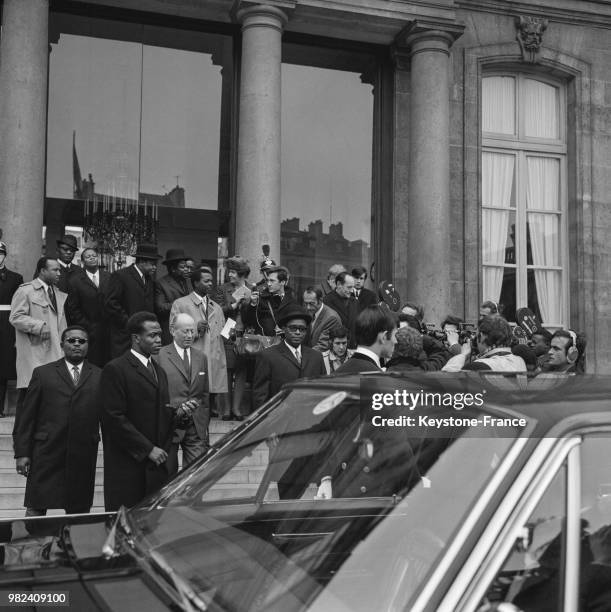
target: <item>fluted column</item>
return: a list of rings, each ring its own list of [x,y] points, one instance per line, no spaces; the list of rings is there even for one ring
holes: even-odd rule
[[[235,246],[235,252],[249,259],[254,269],[258,260],[262,257],[262,244],[268,244],[273,258],[278,262],[280,257],[281,111],[281,45],[282,31],[287,18],[284,12],[275,7],[258,5],[241,10],[237,14],[243,31],[240,97]]]
[[[411,66],[410,101],[410,141],[407,273],[408,299],[425,305],[427,321],[440,322],[447,313],[450,303],[450,187],[449,82],[449,47],[462,30],[461,26],[439,29],[435,25],[415,22],[404,33],[404,39],[410,53]]]
[[[48,27],[49,11],[48,0],[4,0],[2,32],[0,47],[0,225],[3,230],[3,239],[9,246],[8,266],[23,274],[24,278],[30,278],[41,250],[41,235],[45,187],[45,161],[48,54]]]

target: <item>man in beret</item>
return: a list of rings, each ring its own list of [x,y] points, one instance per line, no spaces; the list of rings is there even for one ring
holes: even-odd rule
[[[70,289],[70,283],[75,276],[83,273],[80,267],[72,263],[78,248],[76,237],[72,235],[65,234],[56,242],[57,246],[57,258],[60,268],[60,276],[57,284],[57,288],[65,293],[69,293]]]
[[[253,384],[253,396],[255,409],[259,407],[279,391],[284,384],[301,378],[318,376],[326,374],[324,363],[321,353],[303,345],[311,319],[310,315],[302,308],[295,304],[284,311],[278,321],[284,333],[284,340],[278,344],[267,349],[259,354],[256,363]]]

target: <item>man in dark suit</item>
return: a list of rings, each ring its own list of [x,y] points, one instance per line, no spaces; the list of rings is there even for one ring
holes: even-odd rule
[[[393,353],[396,342],[396,335],[397,327],[394,319],[389,313],[377,306],[370,306],[361,312],[358,316],[355,323],[355,331],[357,347],[351,358],[336,370],[336,374],[355,373],[373,371],[382,371],[381,359],[390,359]]]
[[[106,511],[114,511],[123,505],[131,507],[165,484],[170,475],[166,463],[174,429],[174,411],[169,403],[168,384],[166,373],[150,358],[161,349],[161,328],[155,315],[148,312],[139,312],[131,316],[127,322],[127,329],[131,339],[131,349],[120,357],[109,362],[102,371],[102,426],[104,450],[104,494]]]
[[[75,255],[78,250],[78,244],[75,236],[67,234],[61,237],[57,242],[57,260],[60,266],[60,275],[56,286],[65,293],[69,293],[70,285],[71,280],[76,276],[82,274],[82,269],[74,263],[72,263]]]
[[[7,244],[0,241],[0,353],[3,357],[0,361],[0,417],[4,417],[4,406],[8,381],[16,378],[15,328],[10,324],[9,319],[12,298],[19,287],[23,282],[23,276],[6,268],[5,261],[7,254]]]
[[[168,380],[170,404],[177,408],[177,426],[169,453],[168,464],[170,472],[178,470],[178,447],[180,443],[183,453],[183,467],[192,462],[208,449],[208,427],[210,418],[208,384],[208,369],[206,355],[192,346],[197,333],[195,320],[188,314],[181,313],[174,316],[170,322],[170,331],[174,342],[161,348],[156,361],[166,373]]]
[[[335,290],[324,297],[324,303],[335,311],[339,316],[343,326],[347,328],[350,332],[348,348],[355,348],[356,344],[354,324],[358,313],[357,303],[353,293],[355,284],[354,278],[350,275],[346,273],[339,273],[335,280],[336,286]]]
[[[193,289],[189,279],[191,273],[187,265],[187,257],[182,249],[169,249],[166,254],[166,259],[162,262],[169,272],[155,283],[155,310],[162,328],[162,340],[164,344],[169,343],[172,338],[169,331],[169,326],[170,312],[174,301],[179,298],[189,295]]]
[[[341,320],[338,314],[332,309],[324,304],[322,290],[317,287],[309,287],[304,291],[303,298],[303,304],[306,311],[312,318],[312,322],[306,344],[312,348],[322,353],[330,348],[329,336],[330,330],[337,326],[341,326]]]
[[[279,391],[283,384],[305,377],[310,377],[322,375],[326,373],[321,353],[303,345],[308,326],[311,320],[311,316],[299,306],[295,305],[286,310],[278,321],[284,331],[284,341],[259,353],[256,363],[253,384],[253,395],[255,407],[259,407]]]
[[[126,330],[126,324],[129,317],[137,312],[154,312],[154,283],[153,278],[160,256],[155,245],[143,244],[139,246],[135,255],[136,261],[134,265],[116,271],[111,275],[104,294],[104,304],[106,315],[109,321],[110,343],[111,357],[115,358],[123,354],[130,346],[130,337]]]
[[[351,273],[354,279],[354,295],[357,302],[357,310],[359,313],[369,306],[378,304],[379,300],[374,292],[364,287],[367,277],[367,271],[365,267],[361,266],[357,266],[352,269]]]
[[[17,423],[13,434],[17,473],[27,477],[24,503],[27,516],[42,516],[51,508],[63,508],[68,514],[89,512],[93,501],[97,453],[99,438],[99,390],[101,370],[86,361],[88,337],[85,329],[79,326],[71,326],[64,330],[60,343],[65,357],[35,369],[24,400],[21,417]]]
[[[110,358],[110,352],[107,323],[105,317],[103,302],[103,296],[110,279],[110,274],[99,269],[98,260],[98,251],[94,248],[88,247],[81,253],[81,259],[84,264],[84,274],[71,276],[69,294],[65,306],[66,317],[70,325],[79,325],[88,330],[89,337],[88,361],[102,368]]]
[[[335,280],[338,274],[343,273],[347,271],[345,267],[341,264],[333,264],[328,271],[327,277],[319,286],[320,289],[324,298],[327,294],[332,293],[335,289]]]

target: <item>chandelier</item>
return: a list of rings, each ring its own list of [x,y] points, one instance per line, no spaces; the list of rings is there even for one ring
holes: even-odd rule
[[[102,262],[109,271],[123,267],[127,261],[127,257],[135,254],[138,244],[145,243],[157,244],[158,230],[158,206],[154,201],[150,206],[146,200],[142,206],[134,199],[104,195],[99,198],[85,200],[84,231],[88,240],[96,242]]]

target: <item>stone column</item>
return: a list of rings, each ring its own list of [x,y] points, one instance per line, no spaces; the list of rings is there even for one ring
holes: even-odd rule
[[[239,11],[237,16],[242,25],[243,38],[242,45],[241,80],[239,108],[239,128],[235,238],[235,252],[250,260],[252,271],[257,271],[257,263],[262,257],[262,244],[269,244],[271,257],[279,263],[280,254],[281,114],[281,41],[283,27],[287,20],[285,13],[276,7],[256,5]]]
[[[9,250],[7,265],[22,274],[26,280],[31,278],[36,262],[41,253],[44,197],[45,193],[46,117],[48,62],[48,23],[49,13],[48,0],[4,0],[2,32],[0,47],[0,225]],[[56,251],[53,244],[50,252]]]
[[[407,299],[425,305],[427,321],[440,323],[450,307],[450,257],[463,254],[452,254],[450,248],[451,230],[450,226],[449,151],[450,142],[449,129],[449,49],[452,43],[462,32],[462,26],[446,26],[438,29],[438,24],[415,22],[403,33],[405,44],[409,47],[411,63],[410,102],[410,143],[407,266]]]

